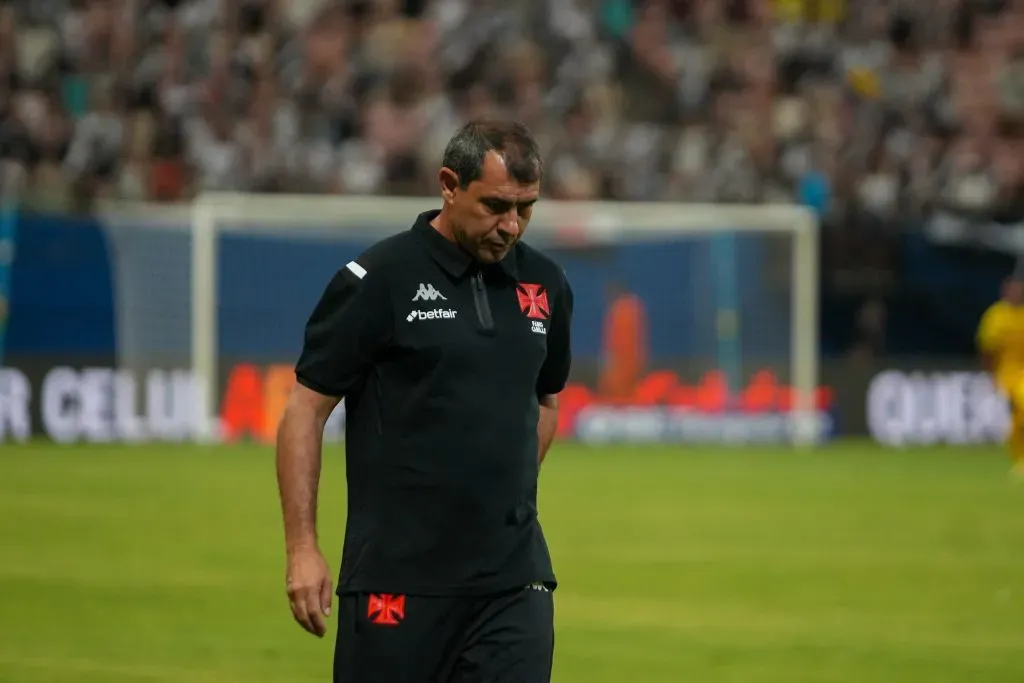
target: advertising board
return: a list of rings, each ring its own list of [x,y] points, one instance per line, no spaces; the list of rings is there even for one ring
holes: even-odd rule
[[[258,365],[243,362],[228,369],[215,418],[210,420],[201,385],[189,371],[153,369],[143,374],[95,366],[11,367],[0,369],[0,441],[24,441],[38,435],[58,443],[215,440],[220,441],[252,440],[271,443],[294,381],[292,367],[284,364]],[[695,383],[686,383],[675,372],[663,371],[648,374],[628,400],[612,403],[600,400],[584,383],[571,383],[561,395],[559,437],[593,443],[615,442],[648,443],[771,443],[787,441],[795,426],[790,414],[795,393],[767,370],[755,374],[742,392],[728,392],[722,374],[710,371]],[[814,421],[818,439],[829,439],[836,431],[836,403],[831,389],[821,388],[816,392]],[[333,413],[324,440],[337,443],[344,434],[344,404]]]
[[[141,373],[112,369],[97,363],[22,362],[16,367],[0,368],[0,442],[22,442],[37,436],[59,443],[158,442],[252,440],[271,443],[295,377],[289,365],[240,363],[225,370],[216,418],[209,419],[200,385],[189,371],[156,369]],[[767,370],[755,374],[741,391],[729,393],[720,374],[712,371],[689,383],[673,371],[649,373],[628,398],[617,401],[602,400],[582,381],[571,382],[560,397],[559,438],[590,443],[778,443],[786,441],[795,425],[791,414],[794,392]],[[824,364],[823,373],[828,385],[816,390],[814,420],[819,441],[842,435],[863,435],[884,446],[944,444],[992,444],[1004,442],[1009,432],[1009,407],[985,373],[951,362],[929,369],[896,369],[882,365],[852,368],[838,364]],[[344,404],[330,418],[324,440],[338,443],[344,436]]]
[[[994,386],[988,374],[977,371],[917,371],[885,370],[874,375],[867,390],[866,401],[867,428],[872,438],[878,443],[889,446],[937,444],[974,444],[999,443],[1006,439],[1010,425],[1008,404]]]
[[[796,393],[794,389],[780,382],[772,371],[764,369],[754,373],[746,386],[737,391],[730,391],[723,374],[716,371],[707,372],[695,383],[686,382],[678,373],[665,370],[651,373],[642,379],[631,397],[613,402],[601,399],[582,383],[571,383],[560,397],[560,436],[590,443],[622,442],[637,443],[787,443],[798,425],[793,412]],[[827,387],[819,387],[813,397],[813,432],[818,442],[834,437],[837,427],[837,408],[833,391]]]
[[[221,401],[220,414],[212,419],[203,401],[204,392],[193,374],[186,370],[150,370],[141,376],[130,371],[98,367],[0,368],[0,442],[24,442],[34,437],[42,437],[57,443],[77,443],[223,441],[246,439],[268,442],[272,441],[292,380],[291,367],[271,366],[265,369],[243,364],[232,369]],[[343,435],[344,405],[334,411],[325,430],[325,442],[338,442]]]

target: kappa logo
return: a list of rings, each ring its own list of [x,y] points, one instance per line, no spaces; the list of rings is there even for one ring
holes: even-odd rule
[[[406,318],[407,322],[412,322],[415,320],[427,321],[426,320],[453,319],[457,317],[457,311],[453,309],[438,309],[425,311],[419,310],[414,310],[409,313]]]
[[[412,301],[427,301],[446,300],[448,299],[431,284],[426,284],[420,283],[416,293],[412,299]]]
[[[405,617],[405,596],[393,594],[371,594],[368,601],[367,616],[371,622],[378,625],[397,626]]]
[[[517,288],[517,297],[521,310],[528,318],[538,320],[547,320],[550,316],[550,309],[546,290],[540,284],[519,284]]]

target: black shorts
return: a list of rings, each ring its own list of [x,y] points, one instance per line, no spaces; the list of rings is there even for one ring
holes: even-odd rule
[[[541,585],[480,597],[446,597],[349,594],[340,597],[338,608],[338,632],[334,664],[334,683],[550,683],[554,638],[552,593]]]

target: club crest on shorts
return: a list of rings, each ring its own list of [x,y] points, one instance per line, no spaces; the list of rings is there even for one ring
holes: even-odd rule
[[[371,594],[368,601],[367,616],[373,624],[391,626],[399,625],[405,616],[405,596],[392,594]]]
[[[547,320],[550,316],[550,309],[546,290],[540,284],[530,284],[522,283],[517,286],[517,296],[521,311],[525,314],[527,318],[538,320]]]

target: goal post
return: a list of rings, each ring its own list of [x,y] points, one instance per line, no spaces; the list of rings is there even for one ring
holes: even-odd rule
[[[787,439],[796,444],[813,444],[821,434],[815,396],[819,385],[818,340],[819,257],[817,220],[809,210],[796,206],[544,201],[536,207],[525,241],[548,252],[565,267],[578,301],[573,347],[586,384],[594,384],[601,364],[606,305],[601,290],[613,280],[625,282],[647,306],[648,373],[670,368],[695,380],[708,370],[721,370],[738,390],[756,368],[771,368],[792,391],[785,415]],[[137,207],[112,211],[105,219],[113,250],[122,365],[138,368],[170,363],[187,366],[202,388],[202,403],[216,417],[227,366],[243,358],[258,362],[293,363],[301,342],[301,326],[331,273],[377,240],[409,228],[418,213],[439,207],[437,198],[270,195],[206,193],[186,207]],[[595,426],[589,434],[610,435]]]

